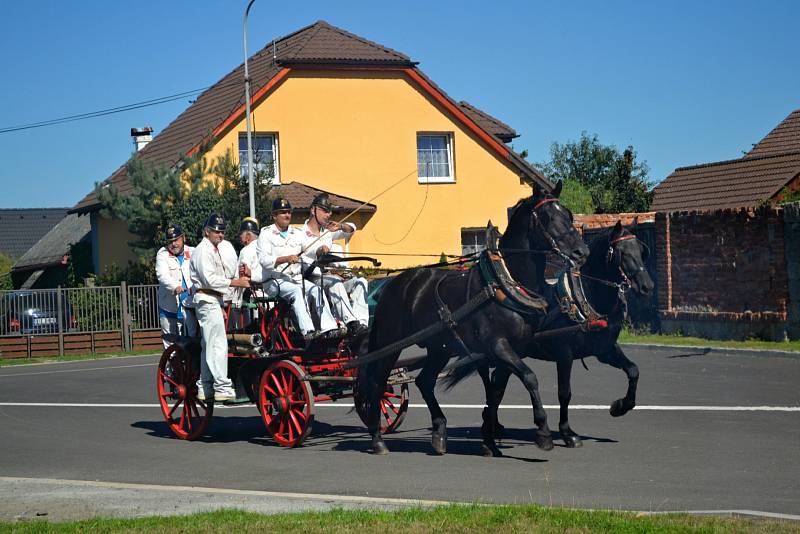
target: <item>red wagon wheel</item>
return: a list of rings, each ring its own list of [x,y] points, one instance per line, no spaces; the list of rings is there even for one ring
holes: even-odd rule
[[[212,416],[213,410],[213,402],[206,403],[197,398],[197,382],[199,375],[199,370],[191,355],[179,345],[174,344],[164,350],[158,366],[157,375],[157,389],[162,412],[171,430],[177,437],[187,440],[195,440],[203,434]]]
[[[400,386],[400,393],[395,393],[395,386],[389,386],[383,396],[380,407],[382,419],[380,430],[381,433],[389,433],[395,431],[402,423],[408,410],[409,396],[409,387],[407,383]]]
[[[259,386],[258,402],[260,411],[268,432],[279,445],[286,447],[300,446],[310,432],[314,417],[314,397],[310,384],[302,379],[305,374],[301,367],[291,361],[281,360],[269,367],[262,375]]]

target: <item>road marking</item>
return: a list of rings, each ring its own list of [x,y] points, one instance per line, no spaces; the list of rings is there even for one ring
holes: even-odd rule
[[[195,486],[181,486],[80,480],[0,476],[0,482],[44,484],[114,490],[129,490],[146,492],[161,491],[171,494],[180,493],[209,494],[260,497],[275,499],[288,499],[321,501],[354,504],[409,506],[415,507],[422,506],[469,505],[475,504],[486,505],[490,503],[473,503],[454,501],[358,496],[335,494],[322,494],[249,490]],[[787,514],[752,510],[682,510],[680,511],[639,511],[643,515],[665,515],[678,513],[704,515],[739,516],[752,516],[783,520],[800,521],[800,515]]]
[[[22,376],[28,376],[41,375],[65,373],[71,373],[87,371],[108,370],[126,368],[130,368],[150,366],[156,367],[158,363],[154,362],[153,363],[141,364],[137,364],[118,366],[99,367],[63,370],[47,371],[27,373],[17,373],[0,375],[0,378],[10,378]]]
[[[454,501],[374,497],[331,494],[323,494],[283,492],[190,486],[173,486],[146,484],[60,479],[13,477],[0,476],[0,481],[16,483],[28,482],[77,486],[82,487],[152,491],[165,491],[173,494],[177,492],[208,493],[279,498],[310,500],[333,501],[345,503],[357,503],[412,506],[438,506],[454,504]]]
[[[689,405],[685,406],[637,405],[634,411],[687,411],[730,412],[800,412],[800,406],[711,406]],[[86,403],[0,402],[0,406],[15,407],[67,407],[90,408],[160,408],[160,404],[150,403]],[[440,404],[442,409],[482,409],[484,404]],[[582,405],[570,405],[570,410],[593,410],[606,411],[610,407],[606,405]],[[336,402],[315,404],[315,407],[326,408],[354,408],[354,403],[346,403]],[[501,405],[500,409],[518,409],[531,410],[531,405]],[[235,405],[223,405],[214,407],[229,409],[247,407],[253,407],[251,403]],[[427,408],[426,404],[409,404],[409,408]],[[559,409],[559,405],[543,405],[547,409]]]

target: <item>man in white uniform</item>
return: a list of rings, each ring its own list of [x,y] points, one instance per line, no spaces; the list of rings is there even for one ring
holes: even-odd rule
[[[198,398],[204,400],[213,396],[215,401],[221,402],[235,399],[235,393],[227,373],[228,361],[228,352],[224,316],[222,308],[224,297],[231,287],[249,287],[250,279],[243,277],[235,278],[237,267],[224,259],[236,254],[231,243],[224,239],[226,220],[222,214],[212,213],[207,220],[204,229],[204,239],[198,244],[190,261],[190,272],[193,288],[195,309],[202,336],[201,376],[198,382]]]
[[[193,248],[185,244],[185,236],[179,225],[169,224],[165,233],[166,246],[157,251],[155,266],[157,278],[159,283],[158,294],[159,318],[162,334],[162,340],[165,348],[169,347],[173,341],[171,337],[176,335],[197,336],[197,321],[191,303],[189,288],[190,284],[189,264],[192,254]]]
[[[290,225],[292,206],[286,199],[278,198],[273,201],[272,214],[275,224],[262,229],[256,243],[257,254],[265,282],[263,287],[266,295],[270,297],[280,296],[291,303],[300,331],[307,343],[319,337],[332,338],[342,334],[325,301],[321,288],[309,281],[303,281],[300,259],[304,232]],[[304,286],[309,305],[314,307],[320,320],[320,332],[316,332],[303,295]]]
[[[356,230],[356,225],[350,222],[342,223],[331,221],[332,207],[327,193],[321,193],[313,199],[309,217],[304,226],[303,260],[309,264],[330,251],[334,240],[349,239]],[[364,331],[368,324],[369,315],[366,300],[366,280],[361,284],[353,284],[353,293],[349,295],[341,277],[331,274],[322,275],[321,271],[317,269],[312,276],[312,280],[326,289],[330,296],[335,315],[346,324],[350,334],[356,335]]]

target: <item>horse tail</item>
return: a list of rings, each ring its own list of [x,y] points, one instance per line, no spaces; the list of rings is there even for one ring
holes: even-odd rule
[[[441,381],[447,391],[449,391],[462,381],[477,372],[481,366],[486,365],[486,361],[482,359],[474,359],[467,357],[462,357],[457,360],[455,364],[447,372],[447,374]]]

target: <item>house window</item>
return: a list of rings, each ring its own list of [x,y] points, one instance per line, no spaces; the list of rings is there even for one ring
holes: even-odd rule
[[[486,248],[485,238],[486,236],[486,228],[461,228],[461,237],[462,255],[466,255],[482,251]]]
[[[417,133],[418,183],[450,183],[455,182],[453,167],[453,134]]]
[[[252,135],[253,156],[255,172],[256,176],[262,176],[264,179],[271,178],[272,183],[276,185],[280,184],[278,160],[278,153],[277,134],[256,133]],[[240,134],[239,139],[239,150],[240,176],[246,179],[248,175],[247,134]]]

